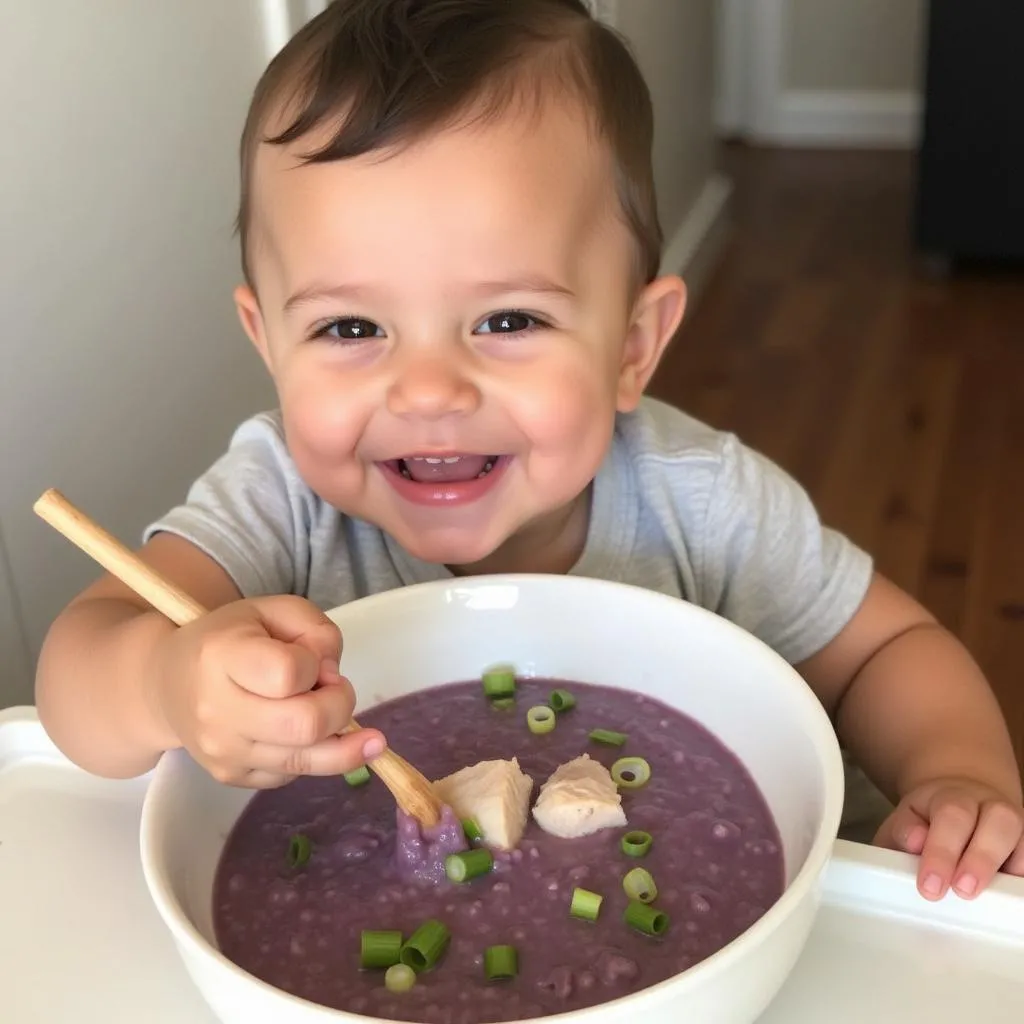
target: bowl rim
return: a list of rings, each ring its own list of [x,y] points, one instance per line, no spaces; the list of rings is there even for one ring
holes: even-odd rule
[[[637,1014],[645,1011],[646,1004],[660,1001],[667,988],[702,982],[728,970],[733,963],[767,941],[795,907],[819,888],[838,834],[845,791],[845,775],[840,745],[828,714],[796,669],[763,641],[721,615],[683,599],[629,583],[570,574],[512,573],[448,578],[401,586],[357,599],[324,612],[333,621],[345,618],[352,608],[369,609],[378,604],[417,600],[421,594],[452,589],[477,590],[502,586],[570,588],[607,591],[610,596],[632,590],[632,599],[679,607],[680,613],[716,622],[716,628],[732,634],[731,642],[746,645],[757,658],[775,660],[781,683],[789,688],[792,700],[804,703],[809,737],[824,759],[824,804],[820,822],[802,865],[777,899],[760,918],[724,946],[687,969],[637,991],[587,1007],[546,1016],[505,1022],[509,1024],[583,1024],[598,1011],[630,1000]],[[154,833],[164,790],[173,783],[180,763],[191,756],[181,749],[164,753],[155,768],[144,796],[140,824],[140,855],[144,879],[154,905],[186,960],[205,959],[276,1003],[318,1013],[326,1019],[377,1024],[401,1024],[391,1020],[328,1007],[277,988],[235,964],[201,934],[184,911],[162,869]]]

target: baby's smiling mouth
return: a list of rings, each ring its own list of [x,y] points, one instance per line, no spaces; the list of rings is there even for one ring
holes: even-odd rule
[[[499,461],[500,455],[488,455],[445,453],[445,454],[408,456],[386,462],[386,467],[410,481],[421,483],[461,483],[485,477],[492,471]]]

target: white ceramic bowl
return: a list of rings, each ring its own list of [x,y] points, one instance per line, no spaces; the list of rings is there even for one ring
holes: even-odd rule
[[[400,589],[349,604],[330,613],[344,632],[343,670],[357,685],[361,708],[435,684],[474,678],[489,664],[511,660],[524,674],[628,687],[660,699],[695,718],[733,750],[756,779],[781,831],[787,870],[787,890],[765,915],[727,947],[680,975],[613,1002],[544,1019],[549,1024],[669,1024],[683,1019],[701,1024],[752,1024],[779,990],[803,948],[819,906],[821,882],[839,825],[844,788],[840,749],[827,716],[798,674],[765,645],[725,620],[676,599],[632,587],[576,577],[508,576],[446,581]],[[146,882],[190,975],[224,1024],[336,1024],[376,1019],[327,1009],[281,992],[239,969],[214,948],[211,901],[213,877],[227,835],[252,793],[216,783],[186,755],[177,751],[161,759],[145,800],[140,849]]]

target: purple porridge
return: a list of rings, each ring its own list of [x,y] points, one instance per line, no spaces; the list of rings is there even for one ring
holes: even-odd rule
[[[360,722],[383,729],[393,747],[434,780],[482,760],[515,758],[534,782],[530,806],[553,770],[585,753],[608,768],[624,756],[643,757],[652,775],[642,787],[620,791],[628,824],[570,840],[545,833],[530,816],[523,839],[511,854],[495,851],[492,871],[458,885],[430,870],[421,878],[395,854],[398,828],[406,829],[401,848],[417,837],[378,778],[355,788],[341,778],[301,778],[284,788],[256,793],[227,839],[215,881],[214,918],[218,946],[230,960],[278,989],[326,1006],[380,1018],[436,1024],[481,1024],[541,1017],[602,1003],[662,981],[713,954],[755,922],[782,894],[785,876],[781,842],[770,811],[746,769],[720,742],[692,719],[657,701],[625,690],[574,683],[519,679],[514,704],[500,709],[483,696],[480,682],[458,683],[423,691],[360,713]],[[405,940],[431,919],[443,923],[451,937],[440,959],[406,992],[389,992],[381,969],[361,969],[361,932],[399,930]],[[669,918],[661,935],[647,935],[626,924],[625,874],[638,866],[648,870],[658,889],[652,906]],[[557,686],[576,696],[576,707],[559,715],[553,731],[537,736],[527,729],[526,709],[545,702]],[[515,946],[519,973],[509,980],[487,980],[484,967],[485,948]],[[576,887],[603,896],[596,922],[573,917],[569,906]],[[430,838],[441,852],[468,847],[450,813]],[[626,856],[621,845],[626,832],[645,830],[654,841],[643,857]],[[628,736],[622,746],[603,745],[588,737],[594,729],[614,730]]]

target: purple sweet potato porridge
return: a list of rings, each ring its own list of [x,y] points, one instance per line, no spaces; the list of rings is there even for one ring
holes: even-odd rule
[[[620,791],[628,824],[570,840],[543,832],[531,816],[520,844],[510,855],[495,850],[493,870],[460,885],[435,874],[416,882],[396,858],[397,817],[393,799],[377,778],[355,788],[341,778],[301,778],[284,788],[256,793],[227,839],[215,882],[214,917],[218,945],[230,960],[273,986],[316,1003],[378,1018],[436,1024],[479,1024],[541,1017],[607,1002],[669,978],[706,958],[743,932],[776,901],[784,889],[784,863],[778,831],[762,796],[744,766],[702,726],[660,702],[623,690],[573,683],[519,679],[515,704],[500,710],[484,697],[480,682],[457,683],[414,694],[360,713],[360,722],[382,729],[393,747],[434,780],[483,760],[515,758],[534,782],[530,805],[553,770],[585,753],[608,768],[622,756],[642,756],[652,769],[646,786]],[[441,958],[406,993],[387,990],[383,970],[360,969],[361,931],[396,930],[407,938],[429,919],[443,922],[452,936]],[[668,929],[655,938],[626,925],[623,877],[636,866],[651,872],[658,891],[652,906],[668,916]],[[547,700],[554,687],[569,689],[578,701],[547,734],[533,735],[526,726],[526,710]],[[500,944],[516,947],[519,973],[509,980],[488,981],[483,966],[483,950]],[[604,897],[596,922],[570,916],[571,895],[577,886]],[[648,854],[637,859],[622,852],[623,835],[642,829],[654,838]],[[441,848],[466,848],[461,828],[451,813],[439,829]],[[624,746],[606,746],[588,738],[594,728],[626,733]],[[296,867],[288,860],[296,835],[308,841],[308,859]]]

